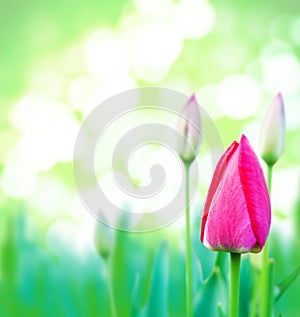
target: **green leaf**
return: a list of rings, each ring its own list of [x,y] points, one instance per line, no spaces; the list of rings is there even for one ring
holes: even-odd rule
[[[166,243],[163,243],[158,250],[154,265],[151,283],[149,298],[146,308],[146,312],[145,316],[150,317],[156,316],[163,317],[168,317],[168,307],[167,305],[168,301],[167,297],[168,283],[168,264],[167,247]]]
[[[134,288],[135,282],[135,274],[138,268],[135,266],[135,262],[127,260],[134,257],[132,250],[137,249],[131,237],[130,233],[121,231],[116,231],[116,241],[115,248],[112,255],[111,262],[111,276],[113,276],[112,285],[113,283],[113,289],[115,300],[117,315],[126,317],[130,316],[132,308],[132,292]]]
[[[275,298],[275,302],[279,301],[279,300],[292,284],[300,274],[300,264],[292,273],[277,286],[277,293]]]
[[[228,285],[229,283],[228,279],[229,263],[228,256],[228,252],[217,252],[217,254],[215,262],[215,266],[220,268],[220,271],[223,277],[226,284]]]
[[[227,311],[226,305],[228,300],[227,297],[227,288],[223,277],[219,267],[215,266],[212,273],[209,277],[203,284],[199,290],[195,298],[195,316],[202,316],[219,317],[220,311],[218,307],[221,303],[224,307],[225,311]]]
[[[269,295],[268,300],[268,316],[271,316],[272,314],[273,309],[274,305],[274,292],[275,274],[275,262],[273,258],[270,258],[269,261],[269,273],[268,284],[270,297]]]
[[[173,241],[168,243],[169,264],[169,274],[170,278],[168,284],[169,303],[168,304],[169,312],[170,316],[185,316],[186,310],[186,291],[185,287],[186,283],[185,256],[185,250],[180,251],[178,252],[178,243],[173,244],[172,245]],[[198,287],[199,285],[200,274],[197,275],[199,276],[193,275],[193,287]],[[193,274],[198,270],[193,267]],[[201,281],[202,284],[202,278]]]
[[[258,313],[258,304],[259,298],[260,292],[259,294],[261,283],[261,276],[258,270],[259,269],[253,271],[253,273],[254,279],[253,277],[254,283],[252,289],[251,295],[252,301],[251,299],[249,315],[251,317],[256,317]]]
[[[193,293],[195,293],[199,287],[199,285],[203,284],[203,275],[201,263],[195,252],[193,252],[192,265],[192,273]]]
[[[239,310],[239,315],[242,316],[249,316],[249,310],[251,310],[250,306],[253,299],[254,298],[252,298],[255,281],[256,269],[251,265],[250,258],[249,256],[243,256],[242,263],[241,262],[240,283],[240,289]],[[249,298],[251,298],[251,302],[250,303]]]
[[[219,317],[226,317],[226,315],[223,311],[222,307],[222,303],[219,302],[217,305],[217,306]]]
[[[166,243],[163,243],[158,250],[154,263],[152,272],[150,290],[148,300],[146,304],[142,307],[137,295],[141,288],[141,283],[139,276],[137,276],[132,299],[133,307],[131,317],[150,317],[154,316],[167,317],[168,315],[168,306],[167,301],[168,287],[168,264],[167,247]]]
[[[140,309],[136,307],[134,307],[132,311],[131,317],[146,317],[146,307],[140,308]]]

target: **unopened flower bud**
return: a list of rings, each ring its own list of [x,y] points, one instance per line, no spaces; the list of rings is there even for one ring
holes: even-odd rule
[[[184,106],[180,114],[180,119],[179,117],[177,129],[179,133],[183,136],[180,140],[178,147],[178,153],[180,157],[185,164],[191,164],[196,157],[200,147],[202,140],[202,129],[200,115],[199,106],[196,99],[195,95],[192,95],[188,101]]]
[[[281,156],[284,150],[285,144],[286,127],[285,126],[285,114],[283,98],[279,92],[272,102],[267,112],[262,126],[260,144],[260,151],[262,159],[270,166],[274,165]]]
[[[94,237],[94,241],[96,249],[100,256],[105,260],[107,260],[111,254],[114,248],[115,242],[115,238],[114,229],[113,229],[102,223],[98,222],[97,223],[95,228]]]
[[[219,161],[215,170],[208,192],[204,208],[200,238],[203,244],[208,248],[215,251],[224,251],[238,253],[245,253],[249,252],[256,253],[261,251],[264,246],[269,233],[271,218],[271,212],[270,199],[265,178],[257,157],[246,137],[243,134],[239,143],[234,141],[222,156]]]

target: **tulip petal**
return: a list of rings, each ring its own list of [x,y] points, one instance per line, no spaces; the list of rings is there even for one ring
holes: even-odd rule
[[[240,149],[235,150],[229,159],[223,178],[216,191],[208,214],[207,221],[204,231],[203,243],[210,249],[221,251],[240,252],[238,253],[249,252],[255,247],[257,241],[253,232],[247,208],[247,204],[243,192],[239,175],[238,165]]]
[[[207,218],[211,204],[214,198],[216,192],[219,186],[224,175],[225,170],[228,163],[231,157],[236,150],[238,146],[238,144],[235,140],[229,147],[226,151],[221,157],[216,167],[208,193],[207,198],[205,204],[203,216],[202,221],[201,234],[200,238],[203,243],[205,225],[206,225]]]
[[[243,192],[246,202],[253,231],[260,249],[262,249],[267,238],[270,226],[271,218],[271,212],[270,201],[267,187],[263,173],[258,160],[249,142],[243,134],[240,143],[240,152],[238,165],[239,167],[239,173]]]

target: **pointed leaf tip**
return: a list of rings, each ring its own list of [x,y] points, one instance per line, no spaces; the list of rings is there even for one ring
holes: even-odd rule
[[[286,277],[286,279],[281,282],[277,287],[278,292],[277,293],[275,299],[276,302],[279,301],[279,300],[288,289],[290,287],[300,274],[300,266],[298,266],[290,275]]]

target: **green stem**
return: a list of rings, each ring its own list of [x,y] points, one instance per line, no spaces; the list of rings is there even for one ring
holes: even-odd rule
[[[190,166],[189,164],[185,164],[185,191],[186,199],[185,204],[186,210],[185,215],[186,213],[186,309],[187,317],[192,317],[193,315],[192,298],[192,258],[191,260],[192,252],[191,242],[190,225],[190,196],[189,198],[190,192],[189,184],[190,180]]]
[[[271,316],[272,316],[273,312],[274,301],[275,297],[274,290],[275,285],[274,281],[275,277],[275,263],[273,258],[269,259],[269,271],[268,269],[269,277],[269,282],[268,287],[269,291],[268,302],[268,315]]]
[[[229,317],[238,317],[239,307],[239,294],[240,274],[240,266],[241,254],[237,253],[230,253],[231,257],[230,278],[230,306]]]
[[[262,252],[262,266],[261,281],[262,285],[261,302],[261,317],[270,317],[271,315],[271,311],[269,306],[268,303],[270,303],[270,296],[272,296],[272,292],[269,288],[269,241],[267,238],[264,248]],[[267,184],[270,198],[271,198],[272,176],[273,167],[272,165],[268,165],[267,178]]]
[[[109,299],[111,310],[112,317],[117,317],[116,308],[115,306],[114,295],[112,281],[110,270],[109,262],[110,261],[106,260],[107,276],[108,291]]]
[[[271,193],[272,183],[272,179],[273,165],[268,165],[267,179],[267,183],[270,199],[271,197]]]

